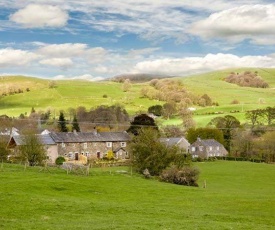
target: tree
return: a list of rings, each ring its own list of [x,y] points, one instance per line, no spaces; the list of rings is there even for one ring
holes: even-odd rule
[[[32,134],[30,135],[25,135],[23,139],[24,143],[24,144],[20,146],[20,157],[22,160],[26,160],[29,164],[30,166],[41,165],[46,158],[46,153],[44,148],[39,139],[36,135]]]
[[[58,123],[58,128],[59,132],[68,132],[68,130],[66,124],[67,123],[65,119],[64,114],[63,112],[60,112]]]
[[[50,89],[51,88],[55,88],[57,85],[56,81],[52,80],[53,81],[50,81],[48,85]]]
[[[75,129],[76,132],[80,132],[80,128],[78,123],[76,115],[75,114],[72,122],[72,130],[74,131]]]
[[[182,108],[179,113],[182,119],[183,123],[183,127],[187,129],[191,128],[196,126],[196,123],[193,118],[193,114],[192,111],[191,111],[186,108]]]
[[[10,152],[6,147],[7,147],[7,142],[2,136],[0,139],[0,162],[6,161],[8,156]]]
[[[164,126],[162,131],[166,137],[177,137],[184,136],[185,134],[184,130],[180,127],[175,125],[167,125],[169,126]]]
[[[265,115],[265,111],[261,109],[257,109],[255,110],[247,111],[245,114],[246,119],[252,124],[252,127],[253,129],[256,124],[260,124],[262,123],[261,120],[264,116]]]
[[[201,99],[204,99],[205,103],[205,106],[211,106],[212,104],[212,100],[207,94],[203,94],[205,95],[201,96]]]
[[[186,135],[187,140],[191,143],[194,143],[197,139],[198,137],[202,139],[214,139],[219,142],[219,143],[224,144],[224,140],[223,133],[221,130],[214,128],[200,128],[194,129],[196,128],[190,128],[187,133],[187,137]]]
[[[258,151],[262,153],[263,157],[265,160],[265,162],[275,162],[275,131],[271,131],[266,133],[261,137],[262,138],[258,140],[256,144],[257,144],[259,150]]]
[[[264,117],[266,120],[268,125],[272,125],[272,124],[275,119],[275,107],[267,107],[264,111]]]
[[[144,128],[151,128],[157,130],[158,130],[158,126],[155,123],[154,119],[149,116],[145,114],[139,114],[141,115],[137,115],[131,123],[131,125],[127,131],[135,135],[138,135],[139,131],[139,129]]]
[[[125,92],[129,91],[131,88],[131,83],[129,79],[126,79],[123,84],[122,86],[122,90]]]
[[[236,134],[232,140],[232,151],[235,156],[247,157],[251,157],[255,152],[255,146],[252,132],[249,130],[239,130]]]
[[[225,147],[230,153],[231,147],[231,141],[235,132],[235,129],[239,127],[240,127],[240,121],[236,118],[235,117],[230,115],[227,115],[223,117],[218,117],[214,118],[210,121],[208,125],[213,125],[217,128],[221,130],[223,133],[224,138],[225,142]]]
[[[175,112],[176,114],[177,109],[176,111],[176,104],[174,103],[165,103],[163,106],[163,116],[169,120],[170,119],[170,115],[171,117]]]
[[[159,141],[159,133],[155,129],[149,128],[145,129],[143,128],[138,130],[138,135],[134,137],[130,146],[130,151],[133,165],[136,170],[141,173],[146,169],[150,171],[150,175],[158,175],[166,168],[170,165],[174,158],[173,152],[172,148],[167,148],[164,144]]]
[[[156,116],[161,116],[162,114],[163,107],[160,105],[152,105],[154,106],[150,106],[148,109],[148,113],[151,113],[155,115]]]

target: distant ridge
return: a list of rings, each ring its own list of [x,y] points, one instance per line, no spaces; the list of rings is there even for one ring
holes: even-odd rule
[[[109,79],[110,80],[116,82],[122,82],[126,79],[132,80],[130,81],[132,82],[147,82],[153,79],[169,78],[176,77],[174,76],[163,75],[157,74],[120,74],[122,75],[117,75]]]

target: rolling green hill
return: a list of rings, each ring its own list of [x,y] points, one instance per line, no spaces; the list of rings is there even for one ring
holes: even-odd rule
[[[61,109],[66,110],[69,108],[76,108],[79,106],[84,106],[88,109],[101,105],[110,105],[118,103],[125,106],[126,110],[132,115],[139,111],[147,111],[148,106],[164,103],[158,101],[140,97],[140,91],[143,86],[148,85],[148,83],[133,83],[129,92],[123,92],[121,83],[109,81],[97,82],[93,82],[78,80],[60,80],[56,81],[57,86],[53,88],[49,88],[49,80],[19,76],[0,77],[0,94],[5,92],[8,96],[2,96],[0,100],[0,114],[18,117],[21,113],[29,115],[32,107],[37,111],[49,108],[57,114]],[[245,111],[275,105],[275,69],[230,69],[221,71],[217,71],[193,76],[176,78],[183,82],[187,89],[197,95],[202,95],[206,93],[216,102],[218,102],[219,106],[203,107],[197,107],[194,118],[199,126],[203,126],[217,115],[208,115],[207,113],[223,112],[222,115],[229,114],[233,110],[237,110],[240,112],[232,114],[243,122],[245,121],[244,116]],[[230,72],[242,72],[246,70],[255,71],[268,83],[270,87],[265,89],[259,88],[242,87],[228,83],[223,80]],[[164,124],[177,124],[182,123],[180,119],[175,118],[164,122]],[[20,89],[24,92],[11,95],[7,92],[12,91]],[[234,99],[239,101],[239,104],[231,104]]]

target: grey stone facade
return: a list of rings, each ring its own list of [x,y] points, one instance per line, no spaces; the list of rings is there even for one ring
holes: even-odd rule
[[[227,155],[228,153],[224,146],[215,140],[213,139],[209,139],[203,140],[199,138],[194,143],[190,145],[190,149],[189,151],[191,154],[193,158],[195,158],[199,157],[203,159],[206,159],[210,157],[223,156]]]

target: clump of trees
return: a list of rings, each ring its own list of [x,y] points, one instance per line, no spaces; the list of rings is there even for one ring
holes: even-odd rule
[[[209,106],[213,104],[215,104],[209,96],[209,95],[205,94],[201,96],[194,95],[194,94],[186,89],[181,81],[179,81],[171,79],[154,79],[149,82],[149,86],[143,87],[141,90],[141,95],[142,97],[146,97],[150,99],[156,99],[154,100],[164,101],[168,103],[174,103],[179,104],[179,103],[184,107],[188,107],[192,105]]]
[[[224,80],[229,83],[236,84],[243,87],[247,87],[262,88],[267,88],[269,87],[268,83],[263,80],[261,76],[259,76],[257,72],[246,71],[244,72],[239,74],[234,72],[230,73]]]
[[[147,178],[151,176],[157,176],[163,181],[177,184],[193,186],[197,186],[198,173],[197,169],[190,167],[190,163],[191,159],[187,154],[182,154],[179,149],[175,146],[170,147],[160,142],[159,138],[160,138],[159,132],[157,130],[150,128],[142,128],[138,130],[138,134],[134,137],[130,145],[131,157],[133,167],[140,173],[143,173]],[[169,179],[173,176],[173,179]]]
[[[98,126],[107,126],[110,128],[116,128],[118,129],[122,127],[123,129],[122,125],[128,126],[129,122],[129,115],[125,109],[121,106],[120,105],[116,105],[108,106],[103,105],[95,108],[90,108],[92,109],[88,110],[84,107],[78,107],[76,110],[76,116],[78,120],[78,122],[83,123],[85,123],[85,127],[81,127],[82,129],[87,128],[89,128],[89,124],[91,124],[93,128],[95,125]],[[120,127],[116,126],[120,125]]]

